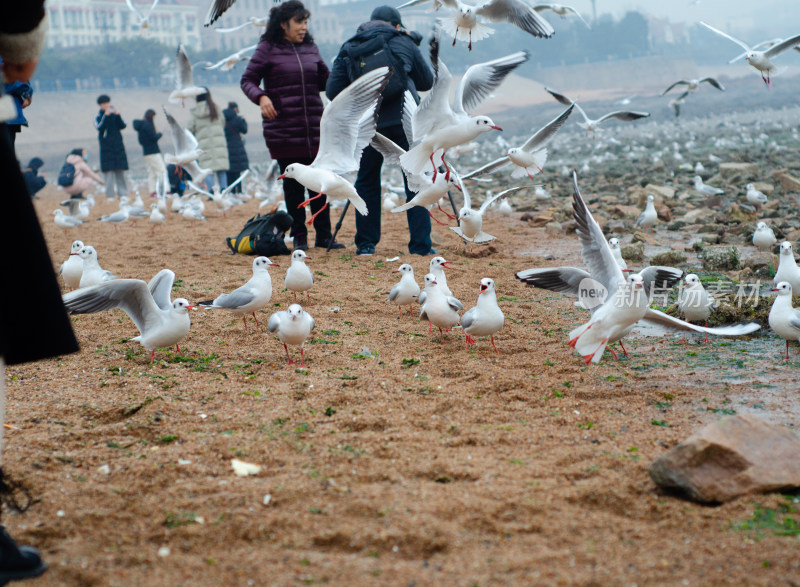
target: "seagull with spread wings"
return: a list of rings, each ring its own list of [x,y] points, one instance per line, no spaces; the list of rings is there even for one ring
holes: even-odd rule
[[[209,70],[219,69],[221,71],[228,71],[232,69],[240,62],[249,60],[250,56],[245,54],[256,49],[258,45],[256,44],[242,49],[226,57],[214,64],[204,67],[204,69]]]
[[[168,99],[170,103],[183,104],[186,98],[194,98],[199,95],[206,93],[206,89],[195,85],[193,78],[193,68],[185,49],[181,43],[177,49],[176,68],[176,89],[172,91]]]
[[[154,0],[152,4],[146,14],[142,13],[133,3],[132,0],[126,0],[127,5],[130,10],[139,18],[139,23],[140,29],[149,29],[149,18],[157,4],[158,4],[159,0]]]
[[[686,86],[686,91],[691,92],[696,91],[699,87],[701,83],[707,83],[712,86],[721,91],[725,91],[724,87],[717,79],[710,77],[704,77],[706,78],[698,79],[680,80],[670,85],[667,89],[663,91],[661,95],[665,95],[674,88],[680,85]]]
[[[554,97],[557,101],[566,106],[574,104],[585,120],[577,123],[588,132],[595,132],[602,123],[613,118],[624,121],[631,121],[651,116],[647,112],[624,111],[616,111],[606,114],[598,119],[590,119],[580,105],[566,97],[566,96],[551,89],[545,87],[544,89]]]
[[[194,135],[187,129],[183,128],[167,110],[163,108],[166,117],[169,125],[171,138],[174,146],[175,154],[165,153],[164,157],[166,165],[173,164],[187,170],[195,182],[202,182],[213,170],[200,168],[196,161],[202,152]]]

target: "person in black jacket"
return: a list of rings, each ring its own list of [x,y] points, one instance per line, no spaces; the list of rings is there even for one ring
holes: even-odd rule
[[[158,181],[164,179],[166,172],[166,167],[158,145],[158,140],[162,137],[162,133],[157,131],[155,127],[154,120],[156,113],[153,109],[148,109],[145,113],[143,119],[134,120],[133,127],[138,135],[138,140],[143,149],[143,153],[148,176],[148,189],[151,197],[155,197],[157,188]]]
[[[23,173],[24,180],[30,196],[36,198],[36,193],[45,187],[46,181],[43,176],[38,175],[38,171],[44,164],[43,160],[37,156],[31,159]]]
[[[72,353],[79,349],[62,301],[52,264],[36,213],[16,158],[13,145],[4,124],[0,124],[0,176],[3,182],[2,200],[3,212],[0,216],[0,245],[5,250],[16,250],[4,262],[4,270],[31,289],[22,297],[11,287],[0,287],[0,443],[2,439],[2,424],[5,414],[5,362],[11,365]],[[38,57],[44,45],[47,25],[43,0],[27,0],[23,2],[5,3],[0,21],[0,54],[6,81],[28,81],[34,72]],[[4,529],[0,526],[0,584],[41,575],[47,568],[36,549],[17,545]],[[0,468],[0,494],[8,488]]]
[[[405,77],[405,87],[419,103],[417,92],[431,89],[434,80],[431,68],[424,60],[417,45],[422,37],[418,33],[404,30],[399,11],[389,6],[381,6],[373,10],[369,21],[360,25],[355,36],[345,42],[334,62],[326,88],[326,94],[331,100],[352,82],[349,53],[358,45],[372,41],[377,37],[382,37],[390,51],[396,75]],[[356,215],[356,229],[355,242],[358,255],[373,255],[381,234],[381,192],[380,177],[384,157],[369,145],[363,152],[355,188],[368,206],[368,215]],[[402,125],[402,115],[404,92],[402,88],[389,96],[385,90],[378,114],[377,131],[405,149],[409,147]],[[411,254],[426,255],[436,253],[431,247],[430,233],[431,227],[429,213],[421,207],[413,207],[406,212],[410,236],[408,247]],[[407,201],[414,197],[405,184]]]
[[[239,115],[238,106],[235,102],[229,102],[227,109],[223,110],[225,122],[225,137],[227,142],[230,168],[227,173],[228,185],[230,185],[237,180],[242,173],[249,168],[249,161],[242,136],[247,133],[247,124],[244,118]],[[241,182],[231,190],[235,193],[241,193],[242,189]]]
[[[100,156],[101,170],[105,176],[106,194],[109,199],[113,199],[115,195],[120,197],[129,193],[125,179],[125,173],[128,169],[128,163],[121,131],[127,126],[122,119],[120,114],[111,103],[109,95],[102,94],[97,100],[100,110],[95,119],[95,124],[98,134],[100,149]]]

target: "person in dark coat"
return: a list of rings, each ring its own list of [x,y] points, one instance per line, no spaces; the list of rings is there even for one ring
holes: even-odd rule
[[[0,442],[2,438],[2,421],[5,415],[5,363],[14,364],[58,356],[77,351],[78,345],[62,302],[59,288],[43,235],[5,124],[0,124],[0,176],[3,180],[2,202],[4,211],[0,216],[0,240],[4,249],[16,251],[4,263],[4,271],[30,288],[23,297],[12,287],[0,287]],[[3,71],[8,82],[28,81],[33,73],[40,52],[44,45],[47,24],[43,0],[28,0],[5,5],[0,23],[0,57],[3,61]],[[17,545],[4,529],[0,526],[0,584],[41,575],[47,568],[36,549]],[[0,490],[7,490],[7,486],[0,468]]]
[[[105,174],[106,195],[110,199],[127,195],[128,191],[124,172],[128,170],[127,158],[121,132],[126,126],[120,114],[111,103],[111,98],[107,95],[103,94],[96,100],[101,109],[95,119],[95,124],[98,134],[100,149],[100,157],[101,171]]]
[[[228,181],[228,186],[236,181],[243,172],[249,168],[249,161],[242,136],[247,133],[247,124],[244,118],[239,115],[238,106],[235,102],[229,102],[227,109],[223,110],[225,122],[225,137],[227,142],[230,168],[227,173]],[[241,193],[242,189],[241,182],[231,190],[235,193]]]
[[[138,135],[138,140],[143,149],[143,153],[148,176],[148,189],[151,197],[155,197],[157,188],[158,181],[166,175],[166,167],[158,143],[163,134],[156,131],[154,120],[156,113],[153,109],[148,109],[144,114],[144,118],[135,120],[134,119],[133,126]]]
[[[14,144],[16,139],[16,135],[21,132],[21,126],[28,126],[28,122],[23,112],[32,102],[33,92],[32,86],[27,82],[16,81],[5,85],[5,93],[12,97],[17,114],[15,118],[5,122],[10,133],[12,144]]]
[[[45,187],[46,181],[43,176],[38,175],[38,171],[44,164],[43,160],[37,156],[31,159],[23,173],[24,180],[29,194],[32,197],[37,197],[36,193]]]
[[[271,157],[278,161],[281,172],[291,163],[310,164],[316,156],[319,146],[319,126],[323,108],[322,100],[319,94],[325,87],[329,71],[308,30],[308,20],[310,13],[299,0],[289,0],[271,9],[266,30],[241,79],[241,88],[250,101],[260,106],[263,120],[263,132]],[[295,249],[307,249],[306,211],[297,207],[304,201],[305,188],[293,179],[285,179],[283,186],[287,209],[294,219],[290,234],[294,238]],[[329,208],[325,206],[327,197],[311,200],[310,207],[315,216],[315,247],[327,247],[332,237]],[[344,248],[341,244],[333,243],[330,248]],[[309,197],[315,197],[317,193],[309,192]]]
[[[325,93],[331,101],[353,81],[348,64],[348,52],[357,45],[369,42],[378,37],[382,38],[388,47],[394,62],[395,75],[404,75],[406,88],[419,104],[418,91],[431,90],[433,83],[433,72],[423,58],[417,44],[423,39],[419,33],[406,31],[403,27],[399,11],[389,6],[382,6],[373,10],[369,21],[359,25],[355,36],[345,42],[334,62]],[[357,193],[367,202],[368,215],[356,215],[356,229],[355,242],[358,255],[373,255],[381,235],[381,213],[382,209],[380,176],[383,160],[382,154],[368,145],[363,152],[355,185]],[[402,125],[402,116],[404,93],[402,89],[389,96],[385,90],[378,114],[377,131],[407,150],[409,146]],[[424,208],[416,206],[406,211],[410,236],[408,247],[411,254],[427,255],[437,253],[431,246],[430,232],[431,228],[429,213]],[[413,198],[404,175],[404,181],[407,201]]]

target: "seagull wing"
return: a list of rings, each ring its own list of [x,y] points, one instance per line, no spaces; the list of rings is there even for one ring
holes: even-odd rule
[[[488,207],[493,203],[508,196],[513,193],[522,189],[526,189],[528,186],[517,186],[505,190],[485,200],[480,207],[478,213],[483,214]]]
[[[212,0],[207,13],[204,26],[209,26],[222,16],[222,14],[235,4],[236,0]]]
[[[554,27],[528,4],[522,0],[487,0],[475,9],[476,14],[493,22],[507,22],[536,37],[550,38],[554,33]]]
[[[212,307],[229,309],[234,310],[250,304],[253,300],[255,296],[253,289],[248,285],[246,284],[229,293],[222,294],[214,300]]]
[[[399,157],[406,152],[406,151],[391,140],[379,133],[375,133],[375,135],[370,143],[372,147],[382,155],[387,163],[399,165]]]
[[[796,35],[774,45],[764,52],[764,55],[769,59],[778,55],[786,50],[796,46],[796,45],[800,44],[800,35]]]
[[[477,307],[473,307],[462,315],[460,321],[462,328],[469,328],[472,324],[477,316]]]
[[[699,80],[700,83],[706,82],[708,83],[717,89],[721,91],[725,91],[724,87],[719,81],[714,78],[710,77],[706,77]]]
[[[132,0],[126,0],[127,5],[129,9],[137,15],[140,20],[145,20],[144,16],[138,8],[133,4]]]
[[[190,180],[187,180],[186,183],[190,188],[196,192],[204,195],[210,198],[214,198],[214,194],[203,189],[198,186]]]
[[[155,8],[159,2],[161,0],[154,0],[149,10],[148,9],[147,17],[149,18]]]
[[[439,48],[438,37],[434,35],[430,42],[430,57],[435,76],[434,84],[429,93],[425,96],[417,107],[412,119],[412,136],[420,140],[437,129],[449,126],[457,121],[457,117],[451,108],[449,101],[450,86],[452,77],[445,64],[438,59]]]
[[[760,329],[760,325],[754,322],[743,324],[739,324],[721,327],[711,328],[694,325],[651,308],[647,308],[643,320],[656,323],[664,326],[680,330],[685,330],[711,334],[719,336],[743,336],[754,332]]]
[[[160,324],[163,319],[162,313],[151,295],[147,285],[143,280],[129,279],[122,279],[104,282],[98,285],[77,290],[64,295],[63,299],[66,309],[72,314],[94,313],[119,308],[127,313],[141,333],[150,327]]]
[[[671,289],[681,278],[683,272],[679,269],[663,266],[649,266],[638,273],[642,278],[646,296],[647,295],[649,299],[656,289],[660,290]]]
[[[582,280],[587,279],[591,279],[591,275],[584,270],[570,267],[562,267],[558,268],[538,268],[517,272],[516,277],[528,285],[544,289],[577,296],[579,292],[579,286]]]
[[[483,175],[495,172],[496,171],[511,164],[511,160],[507,156],[503,156],[463,176],[462,179],[469,179],[476,178]],[[480,180],[484,182],[489,180]]]
[[[163,269],[152,278],[148,285],[148,289],[156,304],[161,310],[168,311],[171,307],[171,292],[175,277],[174,272],[168,269]]]
[[[751,48],[743,42],[720,30],[713,27],[702,21],[698,23],[715,33],[726,38],[731,41],[737,44],[744,49],[745,52],[750,52]]]
[[[568,98],[565,95],[546,87],[543,88],[560,103],[566,106],[570,106],[574,104],[583,117],[586,123],[592,122],[588,117],[585,112],[579,104]]]
[[[606,114],[596,121],[598,124],[602,122],[611,118],[615,118],[624,121],[631,121],[643,118],[649,117],[651,114],[643,112],[625,111],[616,111]]]
[[[177,58],[176,62],[177,66],[177,89],[192,87],[194,86],[193,75],[193,70],[191,62],[182,44],[180,44],[177,51]]]
[[[407,91],[404,94],[403,109],[401,115],[401,120],[404,132],[409,146],[414,146],[413,122],[413,118],[417,108],[417,104],[411,92]]]
[[[243,29],[247,27],[252,26],[253,23],[250,21],[248,21],[238,26],[227,28],[214,28],[218,33],[222,33],[224,34],[234,32]]]
[[[359,167],[360,152],[356,153],[358,146],[362,149],[368,144],[371,136],[365,141],[365,127],[371,127],[373,134],[377,118],[377,109],[380,102],[381,93],[388,83],[391,70],[385,66],[371,71],[358,78],[332,100],[323,112],[320,124],[320,147],[312,166],[327,169],[336,173],[350,173]]]
[[[618,286],[624,281],[624,277],[617,263],[600,227],[594,219],[580,193],[577,181],[577,173],[573,170],[573,215],[576,221],[579,240],[582,246],[581,255],[588,268],[592,278],[596,280],[606,287],[607,291],[611,294],[616,291]]]
[[[541,148],[549,142],[562,127],[572,112],[574,106],[574,102],[564,112],[541,128],[522,145],[521,149],[527,152],[531,152]]]
[[[231,193],[234,187],[239,184],[251,173],[249,169],[243,172],[237,179],[221,192],[223,195]]]
[[[686,85],[688,86],[690,82],[686,80],[680,80],[670,85],[667,89],[662,92],[662,96],[668,93],[670,90],[679,85]]]
[[[457,312],[463,310],[463,306],[462,302],[454,297],[450,296],[446,296],[446,300],[451,309]]]
[[[457,88],[453,106],[453,110],[458,114],[465,114],[473,110],[494,90],[498,87],[505,77],[520,65],[528,60],[528,52],[520,51],[504,57],[486,62],[473,65],[467,69]]]
[[[270,316],[267,326],[269,332],[274,333],[279,330],[281,322],[281,316],[287,313],[285,311],[277,312]]]

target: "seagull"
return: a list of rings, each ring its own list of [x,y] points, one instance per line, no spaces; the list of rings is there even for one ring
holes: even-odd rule
[[[709,185],[704,183],[701,176],[697,175],[693,177],[694,187],[696,191],[708,196],[720,195],[724,193],[724,190]]]
[[[57,226],[65,229],[74,228],[84,223],[82,221],[72,216],[65,215],[62,209],[57,209],[53,211],[54,217],[54,221]]]
[[[756,44],[752,48],[753,50],[764,49],[768,49],[782,42],[785,39],[779,38],[776,38],[764,41]],[[746,57],[749,52],[743,52],[736,57],[732,59],[727,63],[731,64],[734,63]],[[794,48],[795,51],[800,52],[800,47],[796,46]]]
[[[202,182],[208,175],[212,173],[212,169],[204,169],[200,168],[196,161],[203,151],[199,147],[198,142],[192,133],[187,129],[183,128],[167,110],[163,108],[169,127],[175,154],[165,153],[164,158],[166,164],[173,164],[184,169],[189,172],[195,182]]]
[[[158,4],[159,0],[154,0],[151,6],[146,15],[141,12],[133,3],[132,0],[126,0],[127,5],[130,10],[139,18],[139,25],[141,29],[145,29],[149,28],[149,18],[157,4]]]
[[[609,248],[611,249],[613,257],[620,269],[624,272],[628,271],[628,267],[626,262],[621,254],[621,248],[620,241],[615,237],[613,237],[608,240]]]
[[[444,271],[445,267],[449,269],[448,262],[442,256],[437,256],[432,258],[429,264],[429,273],[433,274],[435,280],[440,288],[446,296],[452,296],[452,293],[447,284],[446,276]]]
[[[794,256],[791,242],[785,241],[780,244],[779,266],[773,279],[773,283],[777,284],[783,281],[788,282],[794,291],[800,292],[800,269],[797,265]]]
[[[769,324],[771,329],[782,338],[786,339],[786,350],[785,359],[789,361],[789,340],[800,340],[800,310],[796,309],[792,307],[792,294],[793,288],[791,284],[785,281],[781,281],[771,290],[778,292],[771,308],[768,319]]]
[[[689,94],[689,92],[687,91],[682,94],[676,98],[672,99],[668,104],[673,110],[674,115],[676,120],[677,125],[677,120],[680,116],[681,108]]]
[[[128,221],[130,217],[128,205],[121,201],[119,210],[113,213],[105,215],[96,220],[114,225],[115,230],[118,230],[118,225]]]
[[[444,5],[456,11],[451,17],[437,19],[438,24],[446,34],[453,36],[453,45],[459,40],[468,42],[468,48],[471,52],[472,40],[479,41],[494,33],[494,29],[482,23],[481,18],[496,23],[507,22],[536,37],[549,38],[554,34],[554,29],[549,22],[539,15],[537,11],[522,0],[484,0],[476,4],[469,4],[456,0],[434,0],[434,4],[437,9],[439,5]],[[397,8],[401,9],[429,2],[431,0],[411,0]]]
[[[410,305],[410,312],[413,314],[413,310],[411,306],[418,298],[420,293],[420,288],[414,277],[413,267],[409,264],[402,264],[399,268],[393,271],[393,273],[400,273],[401,277],[400,281],[392,287],[388,297],[388,302],[397,304],[400,315],[402,316],[402,305]]]
[[[549,10],[558,15],[563,19],[569,14],[575,15],[587,28],[591,28],[590,26],[578,12],[572,7],[559,4],[537,4],[533,6],[533,10],[539,13]]]
[[[215,184],[210,192],[201,188],[191,181],[187,181],[187,185],[197,192],[206,196],[213,201],[218,211],[225,215],[225,212],[231,209],[234,205],[244,203],[240,201],[233,199],[232,193],[233,189],[249,176],[250,170],[248,169],[243,172],[234,182],[227,186],[224,190],[220,191],[219,186]]]
[[[506,197],[511,194],[525,188],[525,186],[517,186],[505,190],[495,195],[486,198],[478,210],[471,209],[471,199],[466,188],[462,187],[464,198],[464,204],[459,213],[459,226],[453,227],[449,228],[463,239],[473,244],[480,244],[487,243],[497,238],[482,231],[483,214],[492,203]]]
[[[95,313],[116,308],[122,309],[132,320],[141,334],[131,339],[139,342],[146,349],[151,351],[151,365],[154,360],[155,349],[175,345],[178,352],[182,352],[178,344],[188,333],[190,328],[190,319],[187,311],[194,307],[184,298],[179,298],[170,303],[170,295],[175,275],[170,269],[162,269],[149,283],[136,279],[123,279],[106,282],[65,294],[63,298],[66,309],[73,314]]]
[[[445,64],[438,59],[439,49],[438,39],[434,37],[431,41],[431,62],[434,68],[435,76],[434,86],[421,102],[411,118],[413,138],[417,141],[408,152],[400,157],[402,168],[413,174],[422,173],[429,163],[433,166],[435,182],[438,166],[434,161],[434,155],[441,152],[441,162],[445,166],[449,180],[449,168],[443,157],[448,149],[472,141],[483,133],[501,129],[487,116],[470,116],[467,112],[476,107],[497,87],[509,73],[528,59],[528,53],[522,51],[494,60],[470,66],[459,83],[451,106],[449,95],[452,77]]]
[[[489,336],[495,351],[499,353],[492,336],[501,330],[504,324],[504,315],[497,303],[494,280],[487,278],[482,278],[480,284],[480,291],[476,305],[463,314],[460,322],[466,336],[466,345],[475,344],[474,337]]]
[[[291,256],[291,264],[286,271],[285,280],[285,287],[294,293],[295,303],[297,300],[297,292],[301,293],[305,291],[307,294],[307,301],[310,302],[308,291],[314,285],[314,277],[312,271],[305,263],[306,259],[310,259],[303,250],[298,249],[293,252]]]
[[[588,117],[580,105],[571,100],[562,94],[546,87],[544,89],[554,97],[557,101],[566,106],[575,105],[585,120],[577,123],[588,132],[595,132],[601,123],[612,118],[624,121],[631,121],[651,116],[647,112],[624,111],[615,111],[607,114],[598,119],[593,120]]]
[[[445,292],[438,286],[437,281],[433,273],[427,273],[424,279],[424,290],[420,296],[419,300],[421,304],[420,319],[438,327],[444,344],[443,329],[448,330],[460,322],[458,312],[463,309],[463,304],[458,300]]]
[[[83,221],[87,219],[90,214],[91,206],[87,200],[83,200],[71,198],[60,202],[60,205],[68,208],[69,216],[78,220]]]
[[[303,347],[304,343],[310,336],[311,332],[315,326],[315,322],[312,316],[303,310],[299,304],[291,304],[287,310],[277,312],[272,315],[268,322],[268,329],[270,333],[277,333],[278,338],[283,344],[286,351],[288,362],[290,365],[295,363],[289,355],[287,344],[295,345],[299,345],[301,358],[300,364],[300,368],[308,368],[304,363]]]
[[[577,230],[582,249],[581,255],[590,271],[569,267],[528,269],[517,273],[516,277],[530,285],[577,296],[592,312],[593,317],[605,304],[613,303],[617,292],[636,289],[625,277],[618,265],[600,227],[592,216],[581,195],[577,183],[577,174],[573,171],[573,215],[578,226]],[[761,328],[755,323],[716,328],[707,328],[694,325],[651,308],[646,308],[644,319],[670,328],[702,332],[722,336],[738,336],[751,333]],[[643,286],[645,297],[650,300],[656,290],[669,290],[680,278],[683,271],[669,267],[651,266],[636,274]],[[632,329],[634,322],[626,329],[620,330],[610,337],[606,344],[618,341]],[[620,342],[623,352],[627,354]],[[612,349],[612,355],[617,356]]]
[[[333,99],[324,110],[320,122],[320,146],[316,157],[310,165],[295,163],[288,165],[278,179],[293,178],[310,190],[319,193],[314,199],[327,195],[329,200],[349,200],[360,214],[367,215],[368,210],[365,202],[358,194],[351,180],[357,172],[363,149],[368,145],[375,134],[378,106],[381,100],[381,93],[388,83],[391,70],[385,66],[370,71],[358,78]],[[327,201],[308,221],[309,226],[328,205]],[[299,207],[304,207],[312,201],[307,198]]]
[[[244,285],[229,293],[222,294],[213,300],[199,302],[199,306],[206,308],[222,308],[228,310],[235,315],[241,315],[243,319],[245,332],[247,329],[246,314],[251,313],[257,325],[259,325],[255,312],[265,307],[272,297],[272,282],[268,267],[278,265],[265,256],[260,256],[253,260],[253,276]]]
[[[72,243],[70,255],[66,261],[60,267],[59,273],[67,286],[72,290],[80,287],[80,282],[83,271],[83,260],[80,256],[80,251],[84,246],[84,242],[77,240]]]
[[[419,174],[407,173],[406,177],[409,190],[416,193],[412,199],[402,204],[394,206],[390,211],[396,213],[405,211],[415,206],[419,206],[428,210],[430,218],[442,226],[447,225],[434,217],[430,209],[434,204],[438,205],[440,211],[453,221],[456,217],[441,209],[440,200],[447,195],[448,191],[451,187],[461,190],[454,174],[449,176],[442,173],[437,173],[436,178],[432,180],[433,172],[425,171]],[[386,162],[400,164],[400,157],[407,152],[395,143],[378,132],[371,142],[371,146],[384,156]]]
[[[645,231],[649,227],[654,232],[653,228],[657,220],[657,213],[654,204],[654,197],[652,194],[648,194],[647,198],[646,207],[634,224],[635,228],[642,227]]]
[[[737,44],[745,50],[745,60],[760,73],[763,81],[770,88],[772,87],[770,76],[776,69],[774,65],[770,60],[785,51],[794,47],[800,43],[800,34],[786,39],[778,43],[763,51],[752,48],[743,42],[728,34],[711,26],[701,20],[700,24],[717,34],[724,37]]]
[[[200,95],[206,93],[206,89],[196,86],[193,79],[193,70],[191,62],[182,44],[180,44],[177,51],[177,55],[176,66],[177,70],[176,83],[176,89],[171,92],[168,101],[172,103],[179,103],[183,104],[186,98],[195,98]]]
[[[761,221],[757,223],[752,240],[752,244],[760,250],[769,250],[774,245],[777,240],[773,231],[765,222]]]
[[[752,204],[758,209],[759,209],[766,204],[768,200],[766,195],[760,191],[755,188],[754,184],[749,183],[745,186],[746,192],[746,198],[748,202]]]
[[[151,210],[149,218],[149,222],[153,224],[153,228],[150,234],[155,234],[155,224],[165,224],[165,215],[159,208],[159,204],[154,202],[151,206]]]
[[[262,29],[267,26],[268,20],[267,16],[263,18],[255,17],[249,17],[245,22],[237,26],[228,28],[218,28],[214,29],[216,32],[225,34],[237,31],[245,28],[249,26],[252,26],[258,29]]]
[[[707,83],[712,86],[721,91],[725,91],[724,87],[717,79],[710,77],[704,77],[706,78],[698,79],[682,80],[675,82],[662,92],[662,96],[667,94],[671,90],[677,86],[682,85],[686,86],[686,92],[692,92],[697,90],[701,83]]]
[[[704,321],[704,326],[708,327],[707,320],[716,302],[707,292],[700,281],[699,277],[692,272],[685,277],[685,287],[682,292],[678,304],[678,308],[680,312],[688,322],[699,321]],[[707,332],[702,342],[709,343]],[[685,331],[683,338],[680,342],[686,344]]]
[[[526,175],[533,180],[535,174],[541,172],[547,158],[547,150],[545,146],[563,126],[573,109],[572,105],[561,114],[540,129],[525,142],[522,146],[509,149],[506,155],[479,168],[464,176],[463,179],[469,179],[491,173],[513,164],[514,168],[511,174],[511,178],[518,178]]]
[[[205,67],[206,70],[213,70],[218,69],[221,71],[228,71],[232,69],[240,62],[249,60],[251,57],[244,54],[256,49],[258,45],[256,44],[242,49],[224,58],[215,64]]]
[[[78,253],[83,262],[82,269],[82,273],[79,284],[80,289],[96,285],[104,282],[117,279],[112,272],[102,269],[99,264],[97,253],[94,247],[90,246],[84,246]]]

